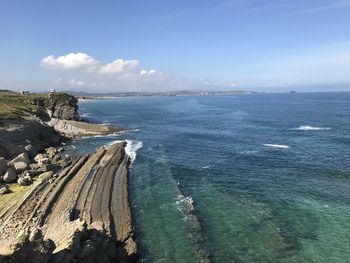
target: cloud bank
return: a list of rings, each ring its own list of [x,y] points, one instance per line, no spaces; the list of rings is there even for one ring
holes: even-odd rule
[[[119,58],[110,62],[104,63],[84,53],[79,52],[58,56],[50,55],[43,58],[40,63],[41,67],[50,70],[56,71],[58,75],[58,80],[54,81],[54,85],[64,88],[74,88],[83,87],[87,89],[91,88],[98,89],[102,91],[110,91],[121,90],[125,91],[136,90],[164,90],[169,89],[170,83],[172,89],[180,88],[180,85],[187,85],[179,80],[155,69],[145,69],[141,67],[140,62],[136,59],[132,59],[128,60]]]

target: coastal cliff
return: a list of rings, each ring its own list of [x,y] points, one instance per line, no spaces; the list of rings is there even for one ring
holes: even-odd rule
[[[128,177],[129,157],[125,152],[126,142],[100,148],[91,156],[66,157],[61,154],[64,149],[59,147],[72,138],[95,135],[115,133],[122,129],[81,121],[76,98],[64,93],[44,95],[40,94],[26,95],[22,96],[16,93],[0,93],[0,262],[133,262],[136,257],[137,247],[134,239],[128,197]]]
[[[39,152],[48,147],[53,146],[57,146],[71,138],[94,135],[115,133],[122,130],[114,127],[106,126],[83,122],[80,117],[78,111],[78,100],[74,97],[65,93],[49,94],[41,94],[21,95],[17,93],[8,93],[0,93],[0,157],[11,158],[18,154],[25,152],[25,146],[31,145]]]

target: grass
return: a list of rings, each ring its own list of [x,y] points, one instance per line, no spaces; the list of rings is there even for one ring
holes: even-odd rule
[[[8,92],[0,92],[0,119],[21,119],[25,116],[32,115],[32,113],[36,111],[41,107],[37,105],[40,100],[45,104],[49,103],[48,100],[48,94],[44,93],[36,93],[25,95],[21,95],[20,93]],[[50,98],[54,98],[55,102],[65,101],[68,95],[64,93],[55,93],[50,96]]]
[[[34,188],[39,184],[43,181],[42,180],[51,172],[46,172],[37,176],[32,184],[28,186],[21,186],[16,183],[10,184],[9,183],[9,188],[11,192],[7,194],[0,195],[0,218],[4,216],[6,213],[10,212],[19,205],[19,204],[23,199],[28,192],[30,190]]]

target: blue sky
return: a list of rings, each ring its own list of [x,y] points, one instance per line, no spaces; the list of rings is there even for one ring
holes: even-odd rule
[[[49,88],[101,91],[200,89],[246,89],[276,91],[293,88],[299,90],[350,90],[350,24],[350,0],[278,0],[164,1],[67,1],[34,1],[0,0],[0,88],[45,90]]]

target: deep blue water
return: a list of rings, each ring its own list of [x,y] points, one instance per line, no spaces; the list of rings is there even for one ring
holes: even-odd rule
[[[311,93],[307,94],[277,94],[197,97],[144,97],[80,102],[81,114],[94,121],[135,129],[118,137],[87,138],[74,141],[70,147],[76,147],[76,151],[93,151],[96,147],[117,140],[130,139],[134,145],[144,144],[137,152],[137,157],[132,165],[130,175],[130,196],[137,239],[140,251],[140,262],[340,262],[350,262],[350,93]]]

